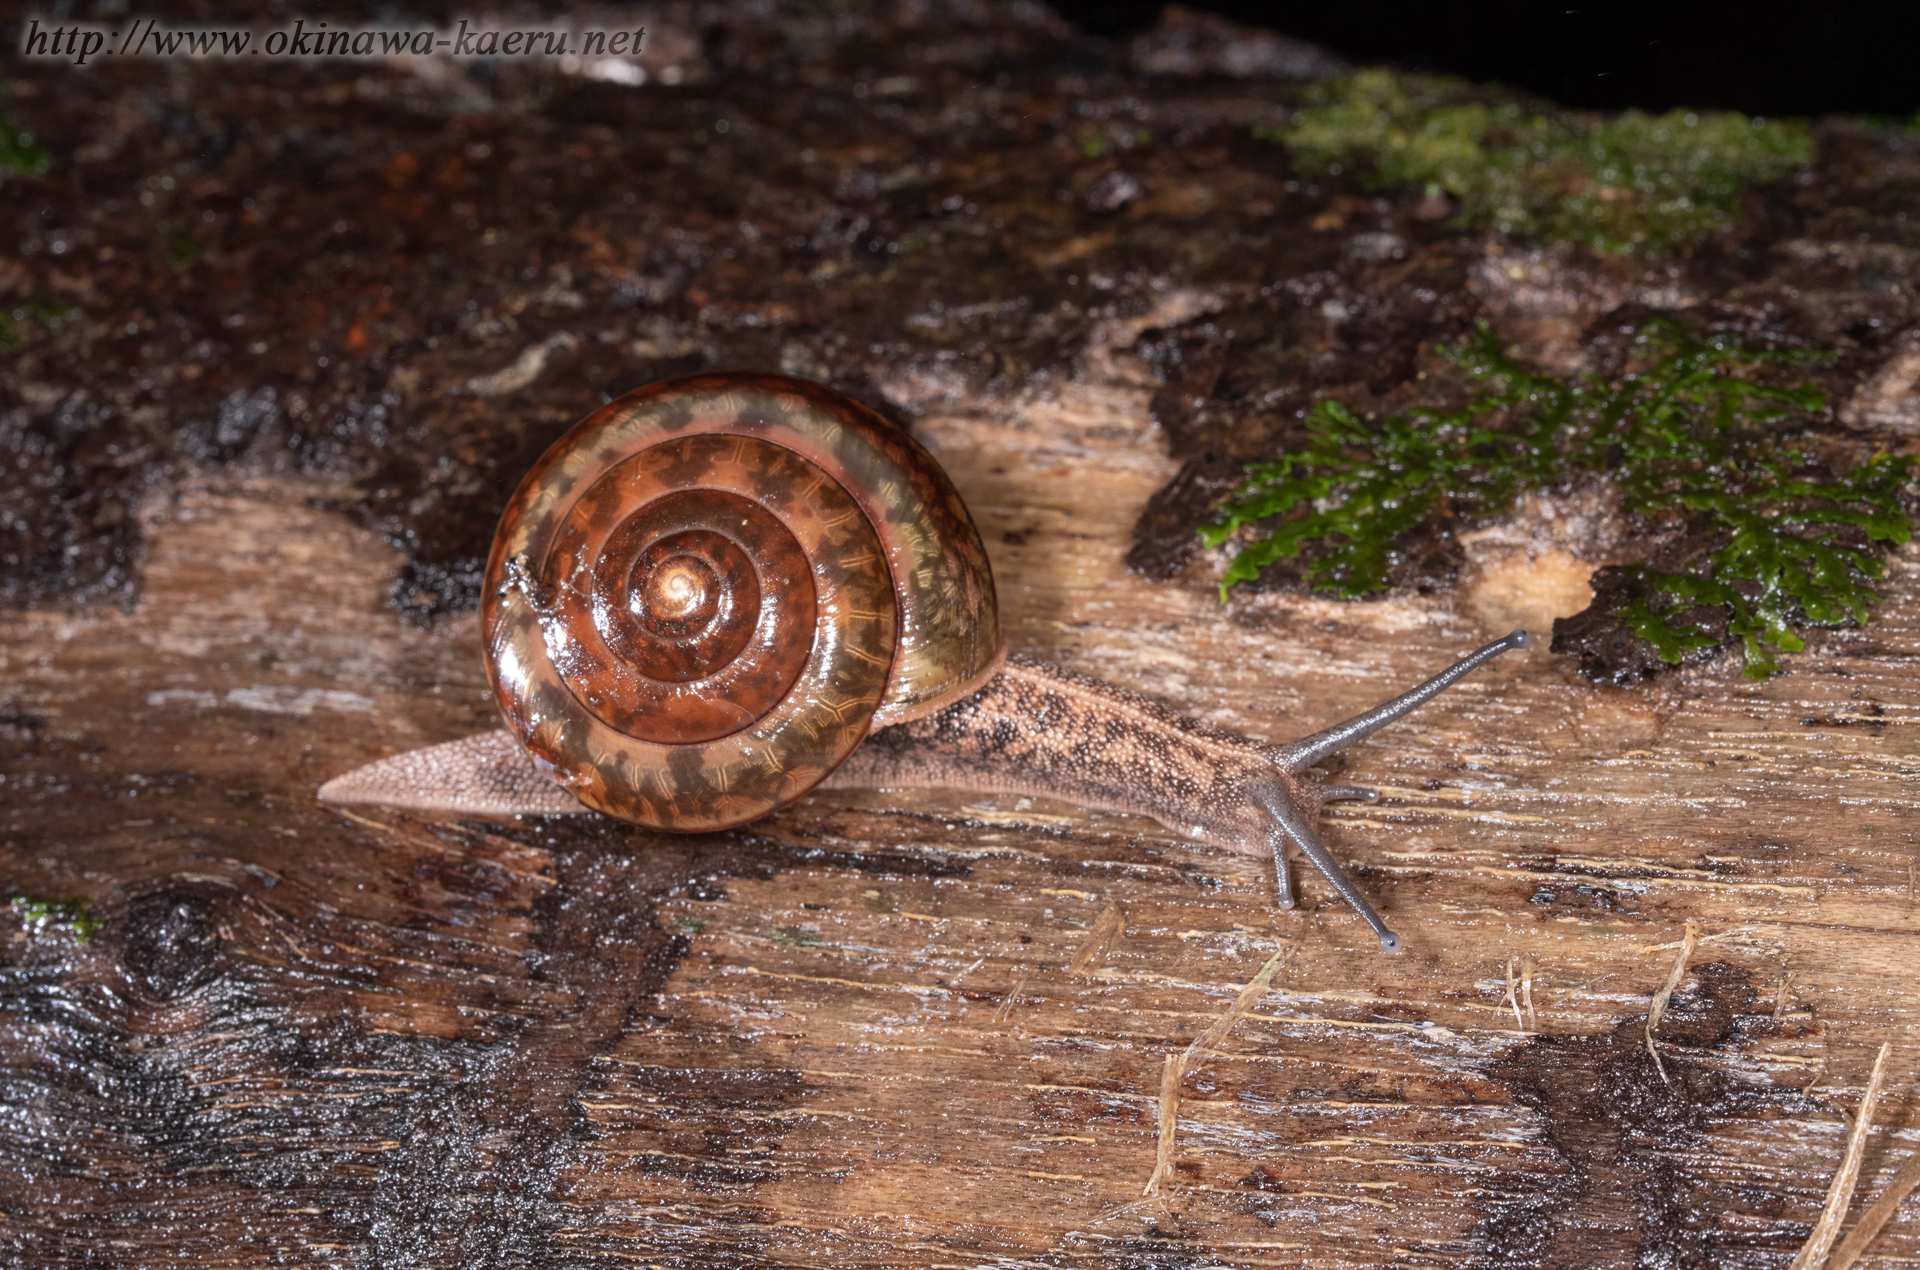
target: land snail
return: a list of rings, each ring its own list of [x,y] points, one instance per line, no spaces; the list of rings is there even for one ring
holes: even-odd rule
[[[1386,703],[1292,743],[1271,744],[1186,718],[1130,690],[1004,650],[989,562],[976,528],[945,472],[907,433],[857,402],[815,383],[773,374],[713,374],[663,381],[622,396],[582,421],[536,463],[507,506],[486,567],[482,615],[486,657],[507,728],[383,759],[326,783],[321,799],[480,814],[553,814],[591,810],[669,832],[721,830],[761,817],[819,786],[926,787],[1039,795],[1090,808],[1144,814],[1206,845],[1275,861],[1280,906],[1293,907],[1287,855],[1304,855],[1376,933],[1388,953],[1402,944],[1320,841],[1316,825],[1323,802],[1373,797],[1368,789],[1319,783],[1308,769],[1417,707],[1527,636],[1516,630]]]

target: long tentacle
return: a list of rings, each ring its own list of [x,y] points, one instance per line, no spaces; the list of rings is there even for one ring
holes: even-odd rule
[[[1298,772],[1339,751],[1410,712],[1489,660],[1509,650],[1528,646],[1529,638],[1525,631],[1517,629],[1501,639],[1488,644],[1416,687],[1366,712],[1279,748],[1277,758],[1282,767],[1291,773]]]
[[[1251,797],[1270,814],[1285,833],[1377,935],[1383,951],[1391,954],[1401,952],[1402,940],[1389,927],[1320,841],[1315,830],[1279,788],[1266,783],[1257,783],[1249,792]]]

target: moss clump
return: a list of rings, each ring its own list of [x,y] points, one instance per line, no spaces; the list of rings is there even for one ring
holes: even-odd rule
[[[58,899],[30,896],[16,896],[10,902],[11,907],[29,933],[38,934],[48,930],[64,930],[80,943],[85,943],[104,923],[93,917],[86,900],[77,898]]]
[[[198,261],[203,251],[202,244],[192,235],[176,229],[168,229],[165,235],[167,263],[176,267],[187,267]]]
[[[1557,486],[1582,474],[1603,473],[1620,488],[1625,509],[1652,524],[1683,522],[1698,548],[1672,571],[1632,565],[1638,598],[1622,601],[1617,617],[1669,663],[1718,643],[1720,628],[1743,645],[1748,675],[1762,679],[1778,669],[1777,653],[1803,647],[1792,625],[1864,622],[1884,568],[1877,545],[1906,542],[1912,530],[1900,497],[1915,475],[1915,459],[1880,454],[1838,476],[1823,473],[1794,442],[1800,421],[1826,405],[1813,386],[1768,386],[1744,376],[1806,356],[1749,350],[1730,338],[1694,339],[1670,323],[1655,322],[1638,336],[1639,369],[1612,385],[1590,377],[1562,380],[1531,369],[1506,354],[1488,329],[1447,354],[1476,388],[1465,405],[1452,411],[1417,410],[1366,424],[1337,402],[1321,400],[1310,413],[1308,444],[1276,462],[1257,464],[1202,537],[1212,546],[1249,533],[1222,580],[1221,593],[1283,559],[1301,558],[1308,587],[1352,599],[1384,590],[1398,539],[1440,512],[1475,520],[1506,511],[1520,492]]]
[[[33,134],[15,124],[9,116],[0,113],[0,176],[17,175],[36,177],[45,173],[50,166],[51,158],[45,150],[36,144]],[[5,80],[0,80],[0,97],[10,93],[10,88]]]
[[[21,342],[20,325],[32,319],[52,329],[79,313],[75,306],[53,306],[37,300],[25,300],[9,311],[0,307],[0,347],[16,346]]]
[[[1535,238],[1577,241],[1611,252],[1684,248],[1726,226],[1746,185],[1779,178],[1811,161],[1813,144],[1804,124],[1759,121],[1737,113],[1676,111],[1652,117],[1635,110],[1608,117],[1545,109],[1493,98],[1458,80],[1369,70],[1311,87],[1306,104],[1283,126],[1256,129],[1257,136],[1287,145],[1303,172],[1336,172],[1357,163],[1372,186],[1416,185],[1457,199],[1461,224]]]

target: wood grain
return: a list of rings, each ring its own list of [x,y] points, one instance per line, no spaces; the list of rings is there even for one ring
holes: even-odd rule
[[[149,499],[144,590],[131,611],[31,612],[0,625],[7,735],[0,875],[14,894],[85,897],[106,926],[90,940],[10,922],[0,945],[0,1253],[10,1264],[1041,1266],[1785,1265],[1814,1221],[1877,1045],[1895,1047],[1860,1189],[1871,1196],[1920,1143],[1912,1105],[1920,985],[1914,798],[1920,791],[1920,552],[1895,558],[1885,608],[1866,630],[1820,633],[1767,684],[1715,663],[1634,691],[1591,686],[1543,651],[1508,658],[1349,754],[1341,779],[1380,788],[1381,804],[1332,808],[1325,834],[1409,942],[1393,959],[1314,876],[1284,913],[1259,862],[1192,850],[1150,822],[1010,799],[839,790],[729,835],[665,839],[588,818],[491,822],[316,805],[318,783],[363,761],[491,725],[471,617],[408,628],[383,603],[396,557],[300,479],[190,481]],[[970,398],[918,425],[973,508],[993,557],[1011,643],[1262,738],[1298,736],[1399,690],[1484,636],[1467,597],[1351,605],[1142,582],[1120,568],[1135,516],[1172,471],[1148,416],[1145,371],[1102,352],[1082,380],[1035,399]],[[1149,1200],[1161,1072],[1282,945],[1285,968],[1184,1089],[1171,1170]],[[1644,1020],[1688,919],[1704,936],[1658,1031],[1670,1086],[1644,1050]],[[1531,958],[1538,1031],[1521,1031],[1505,1001],[1509,957]],[[1920,1216],[1896,1217],[1862,1265],[1920,1260]],[[1090,964],[1069,968],[1107,910],[1125,924]]]

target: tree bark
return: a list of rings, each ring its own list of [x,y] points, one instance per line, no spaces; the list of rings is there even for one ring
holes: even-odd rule
[[[90,374],[82,343],[194,305],[227,277],[261,303],[204,390],[183,378],[154,446],[245,414],[250,336],[274,343],[273,420],[234,454],[183,451],[98,496],[125,500],[127,557],[134,581],[94,602],[22,584],[0,630],[0,881],[21,901],[0,923],[0,1260],[23,1265],[732,1266],[1784,1265],[1814,1222],[1877,1045],[1896,1047],[1860,1189],[1869,1198],[1909,1154],[1918,936],[1914,795],[1920,792],[1920,552],[1897,551],[1871,626],[1819,632],[1765,684],[1721,658],[1627,689],[1593,685],[1536,640],[1348,753],[1338,779],[1379,788],[1380,803],[1329,806],[1323,834],[1409,946],[1395,959],[1310,871],[1294,911],[1274,908],[1270,864],[1193,847],[1151,821],[1011,797],[824,790],[740,832],[673,838],[590,817],[490,821],[317,804],[314,789],[361,762],[493,726],[472,611],[425,600],[438,532],[467,552],[514,467],[622,375],[652,377],[675,356],[779,364],[782,286],[830,307],[837,282],[748,275],[718,247],[685,266],[667,228],[709,236],[763,211],[696,207],[615,155],[619,85],[563,83],[564,127],[514,99],[515,67],[468,114],[407,115],[435,81],[379,66],[290,72],[305,109],[345,114],[352,160],[296,145],[247,160],[262,183],[312,163],[317,218],[358,199],[367,276],[308,303],[271,290],[276,249],[151,269],[156,298],[141,317],[99,248],[148,230],[130,178],[70,266],[36,256],[25,288],[97,287],[72,328],[32,333],[14,358],[11,438],[47,435],[58,402],[119,400],[96,435],[135,438],[138,365],[192,363],[177,341]],[[1027,327],[1004,345],[891,281],[965,356],[1016,368],[947,373],[918,344],[868,359],[837,339],[867,319],[808,310],[785,361],[895,407],[949,470],[990,547],[1009,644],[1260,739],[1291,740],[1384,699],[1555,602],[1551,569],[1352,604],[1271,591],[1216,598],[1209,557],[1162,583],[1124,568],[1142,510],[1181,470],[1152,406],[1167,385],[1138,346],[1143,333],[1202,320],[1227,283],[1166,267],[1126,303],[1055,311],[1057,349]],[[824,88],[784,124],[763,86],[813,63],[758,61],[750,22],[713,35],[675,18],[652,37],[691,86],[647,98],[686,136],[731,110],[736,138],[780,130],[851,183],[933,162],[934,143],[820,121]],[[570,209],[492,264],[482,230],[429,265],[388,261],[373,231],[463,164],[534,144],[596,168],[595,187],[512,185],[501,206]],[[1173,177],[1244,144],[1240,117],[1143,169],[1165,225],[1208,237],[1259,221],[1229,205],[1226,177]],[[39,67],[13,107],[69,156],[114,105],[177,92],[146,70],[103,70],[84,107],[52,104],[73,73]],[[960,195],[1053,204],[1047,140],[943,153]],[[1163,1071],[1281,947],[1290,954],[1268,989],[1182,1084],[1170,1166],[1151,1197]],[[1165,134],[1267,109],[1271,81],[1151,81],[1108,67],[1161,110]],[[1075,39],[1038,18],[989,116],[1074,96],[1056,83]],[[379,299],[379,269],[463,322],[462,260],[493,273],[468,344]],[[1126,267],[1099,233],[1149,234],[1146,213],[1123,232],[1062,220],[1054,272]],[[638,246],[588,232],[624,186],[666,215]],[[1690,919],[1703,937],[1656,1033],[1665,1077],[1645,1049],[1645,1019]],[[792,233],[846,234],[848,270],[877,254],[830,209],[807,203]],[[240,217],[246,166],[195,170],[219,216]],[[1893,1220],[1866,1261],[1920,1257],[1920,1220]],[[885,73],[860,82],[934,112],[886,77],[948,73],[858,48]],[[733,171],[727,188],[785,207],[818,195],[795,176],[770,194]],[[46,177],[48,205],[81,213],[78,159]],[[536,376],[518,397],[472,377],[505,366]],[[212,70],[192,64],[189,100],[219,111]],[[238,68],[235,92],[271,103],[270,76]],[[631,295],[584,282],[613,253]]]

